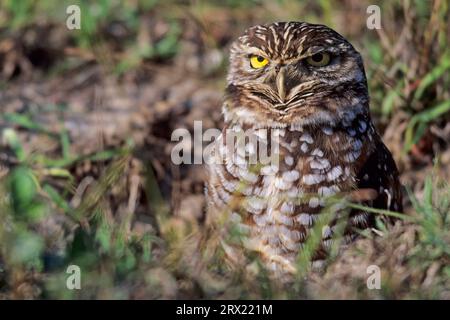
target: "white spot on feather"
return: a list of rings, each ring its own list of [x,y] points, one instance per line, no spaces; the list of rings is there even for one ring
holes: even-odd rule
[[[314,156],[323,157],[324,154],[323,151],[317,148],[312,152],[313,157]]]
[[[253,219],[256,224],[261,227],[261,226],[265,226],[267,223],[267,215],[253,215]]]
[[[278,167],[275,165],[267,165],[269,166],[265,166],[260,169],[260,174],[270,176],[276,174],[278,171]]]
[[[360,120],[359,123],[359,131],[362,133],[366,131],[367,127],[367,123],[364,121]]]
[[[330,167],[330,164],[328,160],[326,159],[319,159],[317,160],[312,160],[310,163],[311,170],[312,169],[317,169],[321,170]]]
[[[354,141],[353,148],[354,150],[358,150],[362,148],[362,144],[363,145],[361,140],[359,139],[355,139]]]
[[[289,226],[293,226],[294,222],[294,218],[288,216],[282,215],[276,215],[275,220],[280,223]]]
[[[354,137],[356,134],[356,132],[353,128],[349,128],[347,131],[350,136]]]
[[[335,180],[343,174],[342,167],[338,165],[338,166],[333,167],[327,174],[327,180],[329,181],[333,181]]]
[[[324,175],[316,174],[307,174],[302,177],[302,181],[306,184],[308,185],[312,185],[320,183],[325,180],[325,176]]]
[[[291,202],[284,202],[281,207],[280,210],[282,213],[288,214],[292,214],[294,211],[294,204]]]
[[[316,208],[319,204],[319,199],[316,197],[311,197],[309,200],[309,207],[314,208]]]
[[[330,187],[323,186],[318,189],[319,196],[320,195],[325,197],[330,196],[336,194],[336,188],[338,188],[334,186]]]
[[[344,156],[344,160],[347,162],[353,162],[360,156],[361,152],[359,151],[354,151],[349,153]]]
[[[282,176],[283,179],[289,182],[292,182],[298,180],[300,176],[299,172],[295,170],[291,170],[283,173]]]
[[[332,232],[331,228],[327,225],[322,228],[322,237],[325,238],[331,237],[332,233]]]
[[[297,222],[298,222],[303,225],[307,226],[311,226],[313,222],[313,218],[312,215],[306,213],[302,213],[295,218]]]
[[[301,189],[297,187],[293,187],[287,191],[287,195],[289,198],[296,199],[303,194]]]
[[[304,141],[308,143],[308,144],[312,144],[314,140],[313,140],[312,136],[308,133],[303,133],[301,137],[300,136],[300,141]]]
[[[286,164],[290,166],[293,165],[294,161],[293,157],[288,155],[289,156],[284,157],[286,158],[284,159]]]
[[[304,142],[301,146],[301,148],[302,152],[306,153],[309,149],[308,145]]]
[[[257,210],[261,210],[265,208],[267,204],[265,200],[261,198],[255,197],[251,197],[247,199],[248,205]]]
[[[241,169],[240,167],[239,172],[239,176],[244,180],[253,184],[257,182],[258,178],[258,177],[256,174],[249,171],[245,169]]]
[[[322,130],[326,135],[332,135],[333,133],[333,129],[330,127],[323,127]]]
[[[278,177],[275,180],[275,187],[281,190],[288,190],[292,185],[293,184],[289,181],[286,181],[285,179]]]

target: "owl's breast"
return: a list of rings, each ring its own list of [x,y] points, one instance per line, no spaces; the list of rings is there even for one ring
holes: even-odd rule
[[[248,235],[244,242],[244,246],[261,254],[271,269],[278,269],[280,264],[287,268],[292,265],[317,220],[331,197],[354,190],[356,183],[356,174],[360,162],[370,148],[367,124],[362,124],[360,129],[324,127],[313,130],[269,129],[258,129],[248,133],[244,128],[235,125],[225,129],[216,146],[215,162],[209,165],[210,177],[207,190],[210,206],[220,211],[229,211],[229,215]],[[330,222],[322,227],[322,252],[330,246],[334,225]],[[245,135],[230,139],[237,131]]]

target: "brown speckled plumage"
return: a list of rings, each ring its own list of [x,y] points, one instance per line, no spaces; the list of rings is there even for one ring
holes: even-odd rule
[[[324,206],[327,198],[337,194],[345,194],[360,189],[374,190],[375,196],[361,203],[374,207],[402,211],[400,186],[396,166],[390,153],[375,130],[370,117],[368,92],[363,63],[360,55],[343,37],[326,26],[297,22],[290,22],[251,27],[232,45],[227,89],[223,110],[226,124],[216,146],[215,162],[209,165],[209,180],[207,184],[207,195],[209,203],[208,220],[215,221],[221,212],[248,232],[244,247],[259,252],[268,269],[277,274],[295,271],[295,260],[313,225]],[[271,145],[275,141],[279,146],[279,165],[262,164],[255,166],[248,163],[246,156],[257,151],[261,145]],[[235,146],[231,153],[227,153],[226,137],[228,132],[241,132],[251,128],[259,147],[247,143],[243,149]],[[374,218],[372,214],[355,210],[350,213],[346,235],[349,240],[353,239],[355,228],[362,229],[373,226]],[[324,258],[335,228],[331,223],[322,230],[322,244],[312,260],[319,261]],[[318,67],[306,63],[307,58],[323,52],[332,57],[327,65]],[[267,65],[259,69],[252,68],[248,58],[254,54],[268,59]],[[224,241],[225,250],[232,256],[231,246]]]

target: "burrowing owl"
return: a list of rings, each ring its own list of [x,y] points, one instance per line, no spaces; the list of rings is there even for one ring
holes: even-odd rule
[[[226,212],[226,218],[236,222],[247,235],[243,244],[246,248],[258,251],[267,268],[276,272],[295,271],[295,260],[331,196],[346,195],[362,190],[370,191],[358,200],[363,204],[377,208],[402,211],[401,194],[397,168],[391,154],[381,140],[371,121],[366,77],[361,56],[349,42],[339,34],[326,26],[299,22],[252,26],[232,45],[223,112],[226,124],[217,142],[213,162],[209,166],[209,179],[206,190],[209,208],[208,220],[218,219],[218,212]],[[345,238],[350,241],[355,235],[355,230],[373,227],[375,219],[373,214],[360,210],[352,210],[348,216]],[[324,258],[336,228],[334,219],[322,227],[321,243],[311,260],[318,262]],[[278,156],[278,163],[251,164],[248,157],[253,154],[260,156],[259,149],[265,146]],[[227,137],[232,133],[250,131],[258,144],[250,142],[230,146]],[[233,247],[224,242],[227,253]],[[342,210],[336,209],[336,216]]]

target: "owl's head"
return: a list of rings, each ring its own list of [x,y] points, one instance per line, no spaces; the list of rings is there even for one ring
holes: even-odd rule
[[[281,22],[268,25],[259,25],[250,28],[232,44],[231,50],[226,101],[224,108],[225,117],[229,120],[243,121],[248,123],[281,127],[312,124],[335,123],[350,113],[368,112],[368,97],[365,73],[361,56],[348,41],[335,31],[323,25],[318,25],[301,22]]]

